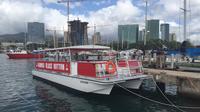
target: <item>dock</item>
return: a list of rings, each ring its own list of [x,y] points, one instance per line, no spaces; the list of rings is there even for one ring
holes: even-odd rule
[[[144,73],[148,75],[153,75],[154,79],[157,81],[155,82],[166,84],[176,84],[177,88],[177,92],[180,94],[189,96],[190,97],[200,97],[200,73],[194,72],[177,71],[169,70],[153,69],[148,68],[144,68]]]

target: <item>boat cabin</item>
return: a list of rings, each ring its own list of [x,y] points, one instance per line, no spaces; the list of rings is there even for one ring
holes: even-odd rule
[[[48,57],[43,60],[37,61],[36,61],[35,65],[35,69],[40,71],[51,72],[55,72],[61,75],[89,78],[108,79],[115,78],[120,76],[127,77],[134,75],[138,75],[143,74],[142,65],[138,60],[121,59],[115,55],[110,55],[115,53],[109,53],[111,47],[92,45],[84,45],[82,46],[75,46],[60,48],[50,49],[46,49],[45,51],[48,56]],[[107,51],[109,52],[104,52]]]

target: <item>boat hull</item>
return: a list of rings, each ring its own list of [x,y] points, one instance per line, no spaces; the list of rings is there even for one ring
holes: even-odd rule
[[[44,58],[44,54],[9,54],[8,52],[7,56],[8,54],[9,59],[25,59],[38,58]]]
[[[145,75],[137,76],[133,77],[135,78],[130,78],[126,80],[122,80],[104,81],[99,81],[83,78],[71,76],[66,75],[59,75],[54,72],[51,73],[42,71],[34,70],[33,69],[32,74],[35,78],[36,77],[52,82],[58,84],[68,87],[75,90],[81,91],[87,93],[93,93],[98,94],[109,95],[111,92],[114,86],[114,85],[118,84],[126,88],[135,89],[139,89],[139,88],[142,83],[143,79],[147,78],[146,77]]]
[[[42,79],[44,79],[55,83],[58,84],[71,88],[77,90],[88,93],[93,93],[100,94],[109,95],[114,85],[114,83],[104,83],[96,82],[94,81],[81,78],[74,77],[61,75],[56,75],[58,74],[44,72],[38,71],[33,70],[32,72],[33,76],[38,77]]]
[[[122,86],[126,88],[133,89],[139,89],[142,83],[143,79],[137,79],[133,80],[130,80],[119,84]]]

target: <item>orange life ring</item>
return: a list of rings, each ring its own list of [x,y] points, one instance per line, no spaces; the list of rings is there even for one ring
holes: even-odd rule
[[[114,74],[116,71],[116,65],[112,62],[110,61],[106,63],[106,71],[110,74]]]

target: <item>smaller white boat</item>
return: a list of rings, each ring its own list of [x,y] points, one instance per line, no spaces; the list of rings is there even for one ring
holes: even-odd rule
[[[48,54],[53,54],[51,53],[58,54],[53,57],[52,56],[48,59],[41,61],[35,61],[35,68],[32,72],[33,76],[41,78],[73,89],[84,92],[88,93],[92,93],[109,95],[116,84],[118,84],[124,87],[134,89],[139,89],[139,88],[143,80],[149,76],[143,74],[143,69],[142,64],[138,60],[124,59],[119,59],[115,56],[101,54],[101,51],[108,50],[109,52],[110,48],[109,47],[92,45],[86,45],[82,46],[76,46],[60,48],[53,49],[49,49],[45,50]],[[86,51],[86,54],[82,53]]]

